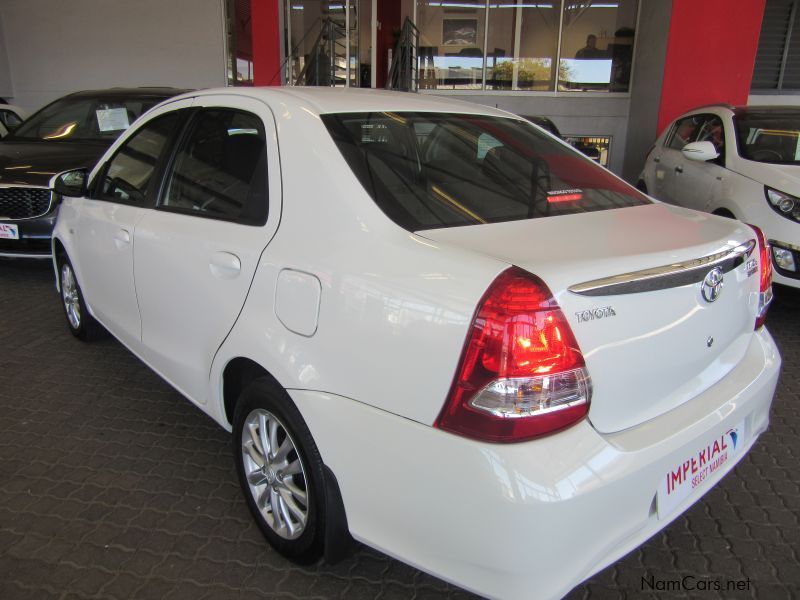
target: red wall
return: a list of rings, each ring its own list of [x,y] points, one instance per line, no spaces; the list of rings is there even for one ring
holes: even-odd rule
[[[254,85],[281,85],[280,42],[281,34],[279,26],[279,18],[282,0],[251,0],[252,37]]]
[[[746,104],[749,91],[763,14],[766,0],[673,0],[664,76],[658,121],[659,132],[675,118],[687,110],[703,105],[715,103]]]
[[[377,19],[380,24],[380,28],[377,33],[376,56],[376,84],[377,88],[384,88],[389,67],[388,60],[388,48],[394,49],[396,39],[392,32],[402,27],[401,16],[401,3],[396,0],[378,0],[377,5]]]

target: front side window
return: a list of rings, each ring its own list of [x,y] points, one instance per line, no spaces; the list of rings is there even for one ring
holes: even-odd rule
[[[721,119],[715,115],[708,115],[698,131],[697,136],[695,141],[711,141],[719,155],[724,157],[725,144],[724,127]]]
[[[695,115],[686,117],[677,121],[674,127],[673,132],[667,145],[668,148],[680,150],[688,143],[695,141],[698,132],[705,120],[705,115]]]
[[[178,113],[174,112],[156,118],[149,122],[132,135],[119,149],[103,173],[100,185],[99,198],[107,200],[144,205],[159,159],[166,148],[167,143],[174,131],[179,119]]]
[[[649,204],[649,200],[639,192],[527,122],[521,120],[477,115],[401,112],[322,114],[322,119],[347,163],[368,193],[389,218],[408,231],[548,217]]]
[[[266,140],[263,124],[257,116],[241,111],[221,108],[203,110],[195,116],[178,150],[160,206],[168,209],[206,217],[237,221],[249,224],[262,225],[266,222],[268,210],[267,185]]]
[[[781,110],[783,111],[746,112],[735,116],[734,121],[739,155],[746,159],[759,162],[782,164],[800,164],[800,111]]]

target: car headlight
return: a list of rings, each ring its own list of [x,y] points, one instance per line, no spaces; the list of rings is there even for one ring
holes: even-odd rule
[[[765,194],[769,205],[774,211],[783,216],[796,222],[800,222],[800,198],[795,197],[780,191],[765,186]]]

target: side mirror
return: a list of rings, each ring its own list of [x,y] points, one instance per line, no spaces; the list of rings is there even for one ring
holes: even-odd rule
[[[56,194],[63,196],[74,197],[82,197],[87,195],[87,179],[88,173],[87,169],[78,169],[61,173],[55,177],[53,188]]]
[[[709,141],[702,141],[698,142],[693,142],[688,144],[683,147],[682,152],[687,159],[699,162],[703,162],[716,159],[719,155],[713,143]]]

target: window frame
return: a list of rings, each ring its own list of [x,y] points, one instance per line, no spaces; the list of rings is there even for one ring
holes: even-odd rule
[[[234,106],[196,105],[189,109],[191,112],[182,124],[178,135],[173,138],[168,158],[159,177],[159,183],[152,208],[158,211],[166,212],[255,227],[265,227],[269,221],[271,209],[270,179],[269,158],[270,152],[268,140],[268,128],[262,117],[255,112]],[[264,167],[267,171],[265,177],[265,189],[267,208],[264,218],[257,222],[239,217],[231,217],[173,206],[165,205],[164,201],[171,175],[174,171],[179,151],[188,140],[193,131],[193,126],[204,112],[225,111],[242,113],[257,119],[261,124],[264,135],[265,153]]]

